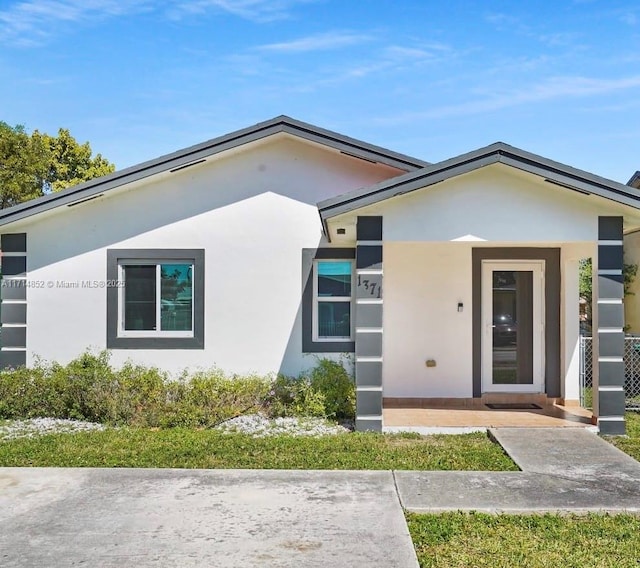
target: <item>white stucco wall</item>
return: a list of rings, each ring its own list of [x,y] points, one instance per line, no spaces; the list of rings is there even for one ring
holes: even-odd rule
[[[164,175],[72,208],[65,207],[34,222],[28,221],[5,228],[4,232],[26,232],[28,236],[27,266],[29,281],[46,283],[44,287],[27,289],[27,364],[32,364],[36,356],[65,363],[87,348],[103,349],[106,345],[106,294],[104,289],[59,288],[55,283],[106,279],[106,249],[111,248],[205,248],[205,350],[112,350],[112,361],[118,365],[128,359],[178,372],[183,369],[216,366],[234,373],[281,371],[294,374],[314,364],[314,357],[301,354],[301,249],[317,247],[321,240],[321,227],[315,202],[398,174],[390,167],[372,164],[281,135],[177,173]]]
[[[472,262],[471,243],[436,244],[432,243],[385,243],[384,248],[383,377],[384,397],[413,397],[428,398],[472,396]],[[426,368],[426,359],[435,359],[436,367]],[[457,302],[464,302],[463,312],[457,311]]]
[[[550,242],[554,243],[587,241],[597,238],[597,215],[623,215],[621,207],[612,202],[593,196],[587,196],[552,184],[508,166],[497,164],[456,177],[435,185],[403,195],[397,196],[354,212],[338,216],[328,221],[333,239],[339,243],[340,237],[333,237],[336,227],[353,226],[357,215],[384,215],[384,240],[398,242],[471,240],[503,243]]]

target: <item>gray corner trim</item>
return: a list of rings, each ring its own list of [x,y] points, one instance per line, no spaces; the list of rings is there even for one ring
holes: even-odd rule
[[[27,322],[27,303],[11,303],[3,302],[1,307],[0,322],[3,324],[16,324],[25,325]]]
[[[14,252],[27,252],[27,237],[26,233],[14,233],[12,234],[3,234],[0,238],[0,250],[5,253]]]
[[[382,432],[382,419],[378,418],[356,417],[355,430],[358,431],[365,431]]]
[[[14,368],[26,366],[26,351],[22,350],[0,350],[0,369]]]
[[[26,300],[27,283],[26,279],[12,278],[5,278],[0,279],[0,298],[3,300]]]
[[[392,166],[405,171],[411,171],[425,167],[429,163],[408,156],[299,121],[283,115],[272,119],[142,163],[87,182],[82,183],[63,191],[50,194],[0,211],[0,226],[46,211],[99,195],[126,184],[141,180],[159,173],[178,169],[230,149],[236,148],[278,133],[285,133],[363,158]]]
[[[355,341],[313,342],[313,260],[318,259],[355,259],[355,248],[333,248],[302,248],[302,286],[303,290],[301,310],[302,326],[302,353],[355,353]]]
[[[635,188],[640,188],[640,171],[636,171],[631,177],[627,183],[627,185],[628,185]]]
[[[618,420],[598,420],[598,427],[600,435],[610,435],[614,436],[621,435],[621,436],[626,435],[626,423],[623,417]]]
[[[481,273],[483,260],[507,260],[512,259],[545,260],[545,389],[548,397],[561,397],[560,335],[560,249],[556,248],[510,247],[508,248],[472,248],[472,324],[473,332],[473,397],[480,397],[482,393],[482,367],[481,363],[482,347],[482,321],[481,302],[482,294],[481,287],[482,277]]]
[[[620,216],[598,216],[598,240],[604,240],[623,241],[623,218]]]
[[[204,317],[205,313],[204,272],[205,253],[203,249],[107,249],[107,281],[118,281],[118,263],[122,260],[132,259],[149,260],[190,260],[194,262],[193,300],[194,304],[194,337],[184,338],[150,337],[146,338],[118,337],[117,325],[118,321],[118,287],[107,287],[107,348],[112,349],[204,349]]]
[[[3,347],[22,348],[26,348],[26,333],[27,329],[26,326],[16,327],[11,327],[3,326],[1,337]]]
[[[3,256],[1,260],[1,268],[3,276],[22,276],[26,275],[26,266],[27,268],[26,256]]]
[[[353,211],[362,207],[380,202],[391,197],[427,187],[440,182],[494,163],[502,163],[539,176],[569,190],[575,189],[588,194],[593,194],[640,210],[640,194],[628,186],[519,149],[500,142],[432,165],[419,170],[361,189],[317,203],[326,231],[326,220],[341,214]]]
[[[357,235],[356,237],[357,241],[382,241],[383,237],[382,233],[383,227],[383,220],[382,216],[358,216],[356,230]]]

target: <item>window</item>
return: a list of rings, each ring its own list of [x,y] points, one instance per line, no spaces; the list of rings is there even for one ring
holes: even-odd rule
[[[314,264],[313,285],[313,306],[314,310],[313,325],[313,341],[321,341],[350,340],[353,335],[352,316],[353,264],[350,260],[316,260]]]
[[[119,336],[148,336],[193,337],[193,280],[194,264],[177,261],[168,261],[160,263],[124,260],[119,263],[120,281],[123,285],[120,290],[120,315]]]
[[[204,349],[204,251],[199,249],[179,249],[119,250],[109,249],[107,253],[107,280],[118,284],[107,288],[107,348],[136,348],[163,349],[167,348]]]

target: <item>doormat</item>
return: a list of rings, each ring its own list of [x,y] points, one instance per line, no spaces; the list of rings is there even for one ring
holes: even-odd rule
[[[542,407],[536,404],[532,403],[488,403],[484,405],[491,409],[496,410],[521,410],[542,409]]]

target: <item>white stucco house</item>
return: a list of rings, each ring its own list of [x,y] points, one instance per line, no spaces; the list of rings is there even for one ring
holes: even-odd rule
[[[315,364],[314,355],[333,357],[352,353],[357,387],[357,428],[381,429],[383,404],[448,399],[478,399],[496,393],[504,395],[540,394],[568,403],[578,399],[578,262],[587,256],[594,259],[594,414],[603,433],[624,433],[624,396],[622,275],[623,233],[640,229],[640,192],[635,188],[499,143],[432,164],[282,116],[0,212],[2,260],[2,366],[31,365],[37,357],[65,363],[88,348],[109,349],[116,364],[129,360],[174,371],[215,365],[227,371],[295,374]]]

